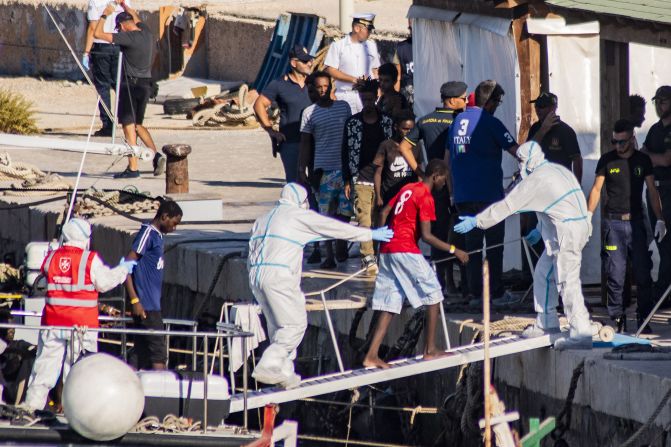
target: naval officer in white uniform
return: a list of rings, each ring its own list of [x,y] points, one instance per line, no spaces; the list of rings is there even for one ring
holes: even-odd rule
[[[369,13],[353,15],[352,30],[350,34],[331,44],[325,59],[326,72],[335,79],[335,95],[337,99],[348,102],[353,114],[359,113],[363,108],[358,94],[353,88],[359,80],[369,78],[377,78],[377,70],[381,63],[376,43],[368,38],[374,30],[373,22],[376,15]]]

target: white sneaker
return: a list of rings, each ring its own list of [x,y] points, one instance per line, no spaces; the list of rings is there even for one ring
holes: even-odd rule
[[[551,328],[545,329],[534,324],[529,326],[522,332],[521,337],[524,338],[533,338],[540,337],[545,335],[556,334],[560,333],[560,328]]]
[[[368,255],[361,259],[362,267],[367,269],[367,273],[373,275],[377,275],[378,271],[379,271],[376,258],[374,255]]]
[[[553,347],[557,350],[565,350],[569,349],[584,350],[591,350],[593,346],[592,336],[578,336],[576,337],[563,337],[556,340]]]

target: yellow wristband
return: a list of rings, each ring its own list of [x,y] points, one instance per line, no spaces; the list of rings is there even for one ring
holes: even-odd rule
[[[450,245],[449,252],[450,254],[454,254],[456,250],[456,249],[455,245]]]
[[[130,300],[130,304],[132,305],[140,302],[139,298],[133,298]]]

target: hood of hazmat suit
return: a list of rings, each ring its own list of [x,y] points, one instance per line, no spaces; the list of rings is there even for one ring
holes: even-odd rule
[[[88,249],[92,232],[90,224],[86,220],[79,218],[72,218],[63,226],[62,230],[63,238],[65,245],[75,246],[84,249]]]

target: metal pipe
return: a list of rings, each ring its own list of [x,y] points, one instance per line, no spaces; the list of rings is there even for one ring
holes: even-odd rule
[[[490,246],[483,247],[483,248],[467,252],[467,254],[471,255],[476,253],[485,252],[492,249],[504,246],[509,244],[516,243],[524,239],[525,238],[518,238],[512,240]],[[456,259],[456,256],[450,256],[445,258],[433,261],[430,262],[435,265],[436,264]]]
[[[192,371],[196,372],[197,366],[197,337],[193,335],[192,340]],[[197,323],[194,327],[197,333]]]
[[[229,360],[229,373],[231,390],[235,390],[236,388],[235,374],[231,366],[231,361],[230,361],[232,349],[232,340],[229,338],[226,339],[227,344],[227,348]],[[224,320],[226,324],[230,324],[230,321],[228,311],[229,303],[225,303],[222,305],[226,307],[224,314]],[[219,330],[221,326],[217,325],[217,329]]]
[[[444,308],[442,300],[439,304],[440,306],[441,319],[442,321],[444,335],[447,349],[451,349],[451,345],[449,337],[447,324],[445,311]]]
[[[327,305],[324,292],[323,291],[320,295],[323,303],[329,329],[338,364],[340,372],[344,372],[344,367],[338,345],[336,336],[331,318]]]
[[[210,332],[193,332],[173,331],[146,329],[130,329],[108,328],[98,327],[96,328],[87,328],[88,332],[109,333],[120,334],[125,333],[129,334],[159,336],[167,335],[192,337],[190,336],[205,337],[221,337],[225,338],[246,337],[250,337],[254,335],[249,332],[228,330],[222,333]],[[5,323],[0,323],[0,328],[16,328],[32,330],[63,330],[68,331],[72,330],[72,326],[45,326],[25,325]]]
[[[0,146],[10,146],[14,148],[43,149],[49,149],[73,152],[86,152],[94,154],[117,156],[133,156],[141,158],[143,160],[150,160],[153,156],[153,151],[148,148],[144,148],[140,146],[132,146],[124,144],[118,144],[91,142],[53,138],[49,138],[34,136],[29,136],[0,133]]]
[[[202,430],[203,428],[203,433],[207,433],[208,419],[208,407],[207,403],[208,393],[208,338],[206,335],[204,338],[204,350],[203,371],[204,375],[203,384],[204,388],[203,409],[203,423]]]
[[[167,356],[166,364],[166,368],[167,368],[169,364],[170,346],[170,335],[166,335],[165,337],[166,345],[166,358]],[[166,323],[164,322],[167,331],[171,331],[171,325],[170,323]]]
[[[348,34],[351,30],[351,25],[353,13],[353,0],[339,0],[339,20],[340,30],[344,33]]]
[[[485,447],[491,447],[492,443],[491,422],[491,395],[490,391],[491,385],[490,341],[490,299],[489,276],[489,264],[486,258],[483,261],[482,271],[483,273],[483,309],[484,331],[484,366],[483,370],[484,388],[484,416],[485,422],[484,443]]]
[[[70,359],[69,361],[71,368],[74,363],[74,347],[75,349],[74,342],[75,329],[76,328],[72,327],[70,333]]]
[[[118,119],[118,111],[120,91],[121,77],[123,57],[123,52],[119,51],[116,82],[115,96],[114,115],[112,119],[112,134],[111,141],[113,145],[115,142]]]
[[[247,358],[245,354],[247,346],[247,339],[242,336],[241,341],[243,356],[243,420],[243,427],[246,433],[248,430],[248,403],[247,399],[248,389],[248,373]]]
[[[639,337],[645,328],[657,311],[668,295],[671,291],[671,285],[669,285],[650,313],[648,315],[644,321],[639,327],[634,337]]]

